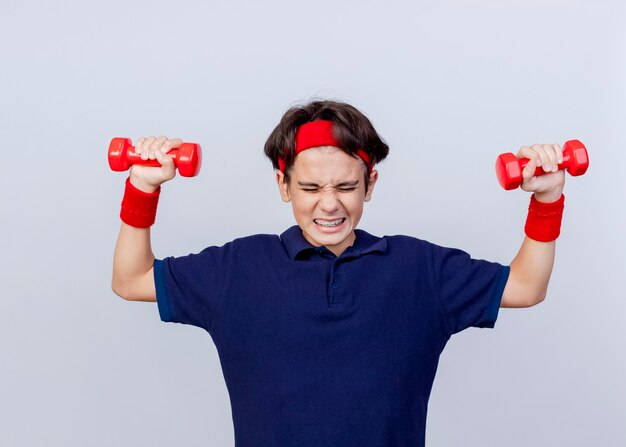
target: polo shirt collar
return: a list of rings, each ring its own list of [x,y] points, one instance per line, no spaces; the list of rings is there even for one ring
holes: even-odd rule
[[[280,238],[288,253],[291,259],[295,260],[300,257],[303,257],[305,253],[311,253],[316,251],[319,247],[314,246],[305,239],[302,233],[301,229],[298,225],[294,225],[281,234]],[[356,238],[354,244],[345,251],[342,255],[351,250],[357,256],[376,251],[383,252],[387,251],[387,243],[386,239],[372,235],[363,230],[355,229],[355,234]]]

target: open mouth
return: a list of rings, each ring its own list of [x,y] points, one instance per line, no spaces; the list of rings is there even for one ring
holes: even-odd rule
[[[346,218],[341,218],[333,220],[313,219],[314,223],[318,225],[326,228],[330,228],[339,226],[345,222]]]

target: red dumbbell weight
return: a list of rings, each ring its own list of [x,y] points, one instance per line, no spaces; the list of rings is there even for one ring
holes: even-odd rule
[[[522,171],[530,160],[528,159],[519,159],[512,153],[504,153],[499,155],[496,161],[496,174],[499,182],[502,187],[507,190],[511,190],[520,186],[522,182]],[[563,146],[563,162],[557,165],[559,170],[565,169],[573,176],[579,176],[585,173],[589,165],[588,153],[583,143],[578,140],[569,140]],[[537,167],[533,175],[538,176],[550,173],[543,170],[543,167]]]
[[[139,154],[135,153],[135,149],[130,139],[126,138],[113,138],[110,143],[108,153],[108,160],[111,169],[115,171],[125,171],[129,169],[132,164],[147,166],[158,167],[162,165],[156,160],[143,160]],[[188,177],[197,176],[201,168],[202,154],[200,145],[195,143],[183,143],[179,148],[172,149],[166,153],[171,156],[181,176]]]

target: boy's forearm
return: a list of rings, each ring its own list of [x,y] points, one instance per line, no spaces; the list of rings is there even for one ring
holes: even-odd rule
[[[113,275],[112,284],[113,289],[121,289],[125,283],[144,275],[152,268],[155,258],[151,248],[150,235],[150,228],[138,228],[122,223],[114,255]]]
[[[546,295],[549,281],[554,263],[555,253],[556,241],[546,242],[539,242],[529,238],[526,236],[519,251],[513,260],[510,265],[510,278],[517,286],[510,288],[509,300],[524,303],[524,307],[531,306],[542,302]]]
[[[536,241],[526,236],[518,253],[510,265],[518,271],[520,277],[526,279],[529,284],[533,284],[537,289],[546,291],[554,263],[555,255],[556,240],[548,242],[542,242]]]

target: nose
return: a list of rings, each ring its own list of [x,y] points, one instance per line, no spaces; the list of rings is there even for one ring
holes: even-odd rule
[[[337,211],[339,207],[339,201],[337,200],[336,193],[332,192],[325,192],[321,195],[320,202],[320,209],[326,213],[331,214]]]

